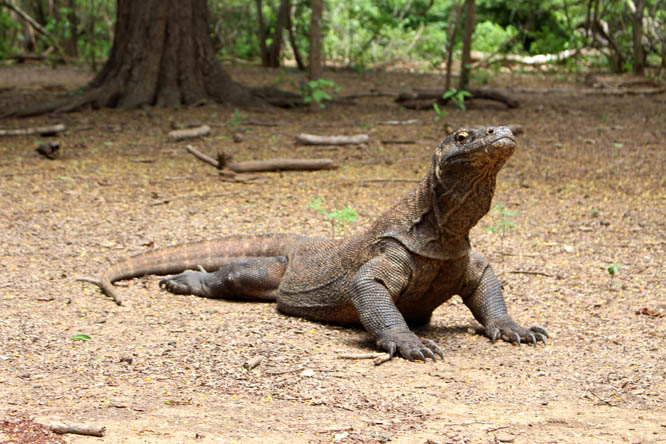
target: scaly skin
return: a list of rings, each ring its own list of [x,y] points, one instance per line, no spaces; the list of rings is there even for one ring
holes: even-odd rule
[[[547,332],[540,327],[523,328],[509,317],[499,281],[485,258],[471,249],[468,236],[470,230],[490,208],[497,174],[515,148],[514,136],[507,127],[492,127],[483,129],[462,129],[444,139],[434,151],[430,170],[421,183],[364,231],[345,239],[328,241],[291,235],[278,235],[225,238],[204,248],[190,245],[174,247],[166,253],[153,252],[151,256],[140,255],[116,266],[102,278],[109,284],[101,287],[108,293],[112,280],[151,273],[171,273],[191,268],[200,262],[207,269],[219,268],[215,272],[189,271],[160,280],[160,286],[175,294],[192,294],[209,298],[235,298],[276,301],[281,313],[322,321],[342,323],[361,323],[374,337],[379,348],[393,355],[397,353],[409,360],[424,360],[444,355],[441,348],[431,340],[422,340],[409,329],[409,323],[427,323],[434,309],[454,295],[459,295],[493,342],[498,338],[519,344],[546,342]],[[187,260],[177,254],[182,249],[188,250]]]

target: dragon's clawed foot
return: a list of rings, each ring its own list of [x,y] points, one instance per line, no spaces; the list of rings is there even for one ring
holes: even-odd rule
[[[185,294],[202,296],[206,296],[207,290],[202,277],[208,273],[202,272],[188,271],[162,279],[159,281],[159,286],[174,294]]]
[[[484,333],[493,343],[499,338],[505,341],[519,345],[522,343],[531,343],[535,345],[540,341],[545,344],[548,337],[547,331],[543,328],[539,326],[534,326],[530,328],[523,327],[510,319],[497,321],[490,324],[484,329]]]
[[[418,360],[426,361],[428,357],[436,361],[436,355],[439,355],[443,360],[444,356],[442,349],[433,341],[429,339],[420,339],[417,335],[410,331],[395,331],[387,330],[378,336],[377,343],[378,346],[389,353],[392,358],[397,351],[403,357],[411,361]]]

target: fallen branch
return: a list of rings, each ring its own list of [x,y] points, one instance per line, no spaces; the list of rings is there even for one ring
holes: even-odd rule
[[[296,136],[296,140],[301,143],[309,145],[334,145],[357,144],[369,142],[369,138],[367,134],[360,134],[352,136],[323,136],[301,133]]]
[[[191,138],[202,137],[210,134],[211,128],[207,125],[203,125],[198,127],[178,130],[170,131],[167,136],[170,140],[177,141]]]
[[[4,0],[0,1],[0,5],[4,6],[12,10],[31,26],[38,32],[53,41],[55,41],[54,37],[43,27],[35,20],[23,10],[8,1]]]
[[[187,151],[192,154],[199,159],[219,169],[219,167],[220,163],[215,159],[200,152],[190,145],[187,145],[186,148]]]
[[[392,357],[389,353],[384,353],[374,359],[373,362],[375,366],[377,366],[389,361],[393,358]]]
[[[49,136],[66,130],[66,126],[60,122],[59,124],[44,126],[26,128],[16,129],[0,129],[0,136],[12,136],[27,135],[38,134],[44,136]]]
[[[536,271],[522,270],[513,270],[508,273],[515,274],[520,274],[537,275],[549,277],[555,277],[551,274],[550,274],[543,272]]]
[[[151,203],[152,206],[167,204],[174,201],[179,200],[188,199],[196,199],[194,198],[203,199],[215,197],[224,197],[229,195],[226,193],[202,194],[194,194],[190,194],[184,195],[165,198]]]
[[[646,90],[632,90],[624,88],[579,89],[561,88],[546,89],[526,88],[509,88],[508,90],[515,93],[534,94],[550,94],[573,95],[647,95],[645,96],[656,95],[666,92],[666,88],[661,88]]]
[[[394,101],[410,109],[426,109],[431,108],[436,103],[442,105],[449,101],[443,99],[444,89],[418,89],[413,92],[409,92],[401,93]],[[515,108],[519,107],[519,102],[515,99],[507,95],[504,91],[494,88],[472,88],[467,90],[472,95],[466,100],[475,99],[483,99],[497,101],[503,103],[509,108]]]
[[[261,172],[271,171],[304,170],[308,171],[312,170],[333,169],[338,168],[331,159],[286,159],[280,158],[265,160],[238,162],[231,162],[230,157],[221,152],[218,156],[218,160],[212,158],[200,152],[191,146],[187,145],[186,150],[201,160],[212,165],[221,170],[229,170],[234,173]]]
[[[251,161],[229,163],[226,167],[237,173],[254,172],[279,171],[295,170],[308,171],[312,170],[333,169],[338,168],[331,159],[298,159],[276,158],[275,159]]]
[[[340,359],[361,360],[364,359],[374,359],[380,357],[381,357],[387,353],[383,353],[375,352],[376,353],[354,354],[342,354],[337,357]]]
[[[410,120],[399,121],[393,120],[378,122],[377,125],[385,125],[390,126],[405,125],[420,124],[421,122],[420,120],[416,119],[408,119]]]
[[[251,370],[258,366],[263,360],[265,356],[257,355],[244,363],[243,366],[246,370]]]
[[[104,426],[97,426],[85,424],[71,423],[52,423],[47,425],[43,424],[51,431],[58,434],[74,434],[90,436],[103,437],[106,429]]]

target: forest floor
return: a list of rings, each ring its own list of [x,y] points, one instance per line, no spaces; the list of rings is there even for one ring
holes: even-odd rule
[[[449,116],[433,122],[434,112],[402,110],[388,98],[361,98],[354,104],[335,104],[319,112],[304,110],[245,111],[221,106],[127,111],[106,110],[0,121],[0,129],[64,123],[68,129],[54,138],[0,137],[0,442],[137,443],[384,443],[666,443],[666,144],[666,96],[520,93],[517,110],[492,102],[470,102],[466,113],[448,106]],[[329,237],[330,225],[307,204],[319,197],[327,209],[353,208],[360,217],[346,232],[361,230],[415,184],[394,179],[419,179],[426,173],[433,149],[449,127],[522,124],[516,152],[500,174],[494,202],[506,210],[489,213],[471,233],[472,245],[490,260],[504,286],[510,313],[523,325],[544,325],[551,335],[547,345],[517,347],[500,341],[494,345],[476,332],[478,325],[457,296],[436,310],[430,325],[417,332],[439,343],[446,359],[421,363],[397,358],[376,367],[371,360],[342,360],[339,355],[375,352],[374,343],[363,329],[315,323],[278,314],[273,304],[237,302],[171,295],[158,288],[156,276],[132,280],[119,288],[126,305],[119,307],[92,285],[73,281],[78,275],[97,276],[112,262],[147,249],[237,233],[292,232]],[[0,68],[0,108],[47,99],[82,85],[91,75],[71,69],[27,65]],[[331,157],[341,168],[314,172],[262,173],[258,181],[243,183],[222,180],[215,170],[184,151],[188,144],[213,155],[222,149],[237,161],[281,157]],[[343,71],[325,73],[350,95],[374,88],[398,90],[438,86],[438,76],[384,72],[362,75]],[[584,88],[575,77],[556,74],[496,74],[490,85],[535,88]],[[266,71],[251,67],[231,67],[233,77],[249,84],[298,85],[299,74],[290,70]],[[302,132],[327,135],[368,133],[369,144],[331,148],[297,145],[293,136]],[[65,421],[106,426],[105,438],[48,435],[33,420],[38,422]],[[172,125],[195,122],[212,126],[211,136],[185,142],[168,142],[166,135]],[[60,142],[60,158],[49,161],[36,153],[37,142],[49,140]],[[247,371],[242,364],[256,356],[265,357],[257,367]],[[413,119],[411,125],[389,126],[380,122]],[[72,340],[83,333],[91,340]]]

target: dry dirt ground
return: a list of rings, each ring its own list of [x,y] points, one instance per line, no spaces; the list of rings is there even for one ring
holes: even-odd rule
[[[63,155],[57,160],[45,160],[34,151],[40,137],[0,137],[0,442],[137,443],[382,443],[643,443],[666,442],[666,316],[666,282],[664,260],[666,249],[666,97],[519,93],[522,107],[510,111],[495,103],[471,103],[467,112],[451,111],[443,121],[433,122],[433,112],[402,110],[387,98],[358,98],[356,105],[333,105],[322,111],[239,112],[218,105],[176,110],[99,111],[0,121],[2,129],[63,122],[69,129],[56,137]],[[79,275],[96,275],[120,258],[152,248],[239,233],[286,231],[328,236],[330,225],[307,205],[318,196],[328,209],[350,206],[360,217],[348,230],[360,230],[414,184],[407,181],[377,182],[366,179],[417,179],[426,172],[432,149],[444,135],[444,123],[453,127],[520,123],[524,128],[517,151],[500,174],[494,202],[506,210],[487,215],[472,232],[473,245],[490,259],[503,283],[510,312],[521,324],[546,326],[551,336],[547,346],[494,345],[476,333],[477,324],[458,297],[442,306],[419,335],[435,340],[445,351],[445,360],[417,364],[399,358],[375,367],[371,360],[343,360],[339,355],[373,352],[374,344],[362,329],[319,324],[277,314],[273,304],[234,302],[170,295],[159,289],[156,276],[134,280],[119,289],[127,304],[120,308],[91,285],[73,281]],[[215,170],[185,152],[188,143],[210,154],[222,150],[240,160],[280,157],[331,157],[342,166],[335,171],[266,173],[255,183],[221,181]],[[90,75],[67,68],[0,67],[0,107],[6,108],[21,101],[45,100],[83,83]],[[398,89],[436,85],[436,76],[394,73],[356,74],[326,73],[349,94],[375,87]],[[104,438],[44,435],[27,418],[43,422],[59,420],[107,426]],[[369,144],[331,149],[295,145],[294,135],[301,132],[330,135],[369,133]],[[492,79],[497,85],[582,88],[576,79],[555,75],[504,75]],[[234,77],[250,84],[276,83],[285,88],[298,83],[298,73],[231,67]],[[171,124],[197,122],[212,125],[212,135],[203,139],[175,144],[165,138]],[[243,368],[244,361],[259,355],[265,358],[253,371]],[[380,121],[418,119],[416,124],[389,127]],[[90,336],[88,341],[71,340],[78,333]],[[241,133],[244,140],[234,144],[232,134]],[[606,268],[620,265],[612,279]],[[256,121],[275,123],[273,127],[255,125]]]

